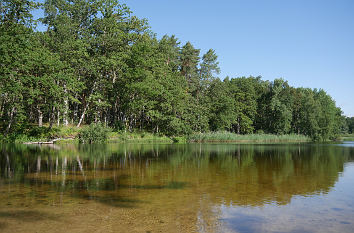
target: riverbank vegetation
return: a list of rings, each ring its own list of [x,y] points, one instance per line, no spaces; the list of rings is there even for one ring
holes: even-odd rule
[[[345,135],[341,135],[340,139],[343,141],[354,141],[354,134],[343,134]]]
[[[304,135],[290,134],[281,135],[267,134],[250,134],[244,135],[236,134],[224,131],[224,132],[197,133],[191,135],[187,138],[191,142],[278,142],[308,142],[312,139]]]
[[[135,17],[126,5],[121,4],[117,1],[95,0],[60,1],[46,0],[42,5],[29,0],[23,1],[5,0],[1,2],[0,21],[0,126],[3,141],[30,140],[34,134],[56,136],[59,132],[70,129],[77,136],[80,126],[98,122],[118,133],[146,132],[152,135],[166,135],[170,138],[178,136],[193,135],[197,132],[219,137],[251,138],[260,137],[267,138],[266,134],[285,135],[304,135],[314,140],[323,140],[336,139],[338,135],[349,129],[348,123],[333,99],[323,89],[296,88],[291,86],[284,79],[264,80],[260,77],[228,77],[221,79],[217,77],[220,71],[216,53],[212,48],[203,55],[191,43],[181,44],[175,36],[165,36],[160,39],[151,31],[146,20]],[[35,31],[36,23],[31,14],[34,9],[42,9],[45,13],[43,18],[39,20],[47,29],[42,32]],[[210,131],[226,131],[230,133],[209,134]],[[261,134],[261,136],[233,136],[236,135]]]
[[[69,144],[85,143],[83,144],[102,143],[106,142],[110,143],[119,142],[117,143],[126,142],[142,143],[149,142],[169,143],[176,142],[187,142],[187,138],[185,136],[179,137],[171,137],[161,134],[163,133],[157,134],[144,131],[135,131],[131,132],[117,131],[111,128],[105,127],[101,124],[93,124],[89,125],[84,125],[78,128],[74,125],[62,126],[54,126],[50,128],[48,124],[44,124],[41,128],[37,125],[29,125],[27,129],[23,129],[23,133],[19,134],[12,134],[7,137],[0,135],[0,142],[26,143],[37,142],[50,142],[55,140],[55,144],[64,144],[71,143]]]
[[[80,143],[85,143],[89,144],[96,143],[103,143],[107,141],[108,135],[108,129],[103,126],[104,125],[98,124],[92,124],[84,128],[79,131],[78,138]]]

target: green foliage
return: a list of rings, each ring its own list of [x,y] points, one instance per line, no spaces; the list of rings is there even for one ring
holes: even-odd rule
[[[354,132],[354,117],[347,117],[346,120],[346,124],[348,128],[348,130],[347,128],[348,133],[353,134]]]
[[[235,117],[235,122],[233,122],[232,127],[233,131],[239,134],[248,134],[253,132],[254,128],[253,124],[255,117],[257,109],[256,86],[258,81],[255,82],[253,77],[246,78],[242,77],[243,78],[231,79],[230,82],[230,86],[232,95],[235,101],[234,105]]]
[[[80,130],[78,135],[79,141],[80,143],[87,144],[98,143],[102,143],[107,141],[109,129],[105,128],[103,125],[94,123],[88,126],[84,127]]]
[[[203,89],[208,88],[208,87],[213,80],[215,79],[214,75],[220,73],[219,63],[217,60],[217,56],[214,50],[210,49],[211,50],[208,50],[206,54],[204,54],[202,58],[202,62],[200,65],[201,86]]]
[[[236,116],[236,108],[235,110],[236,103],[235,99],[229,97],[233,95],[232,94],[228,87],[229,83],[228,81],[221,82],[218,78],[211,83],[208,94],[207,95],[210,101],[209,120],[210,129],[213,131],[222,130],[226,130],[230,129],[235,122]]]
[[[199,82],[198,71],[198,67],[197,67],[200,60],[200,59],[199,55],[200,51],[199,49],[195,49],[193,45],[189,42],[187,42],[181,49],[180,59],[181,61],[181,65],[180,69],[181,75],[185,77],[185,78],[188,83],[188,91],[194,95],[195,96],[196,96],[199,90]]]

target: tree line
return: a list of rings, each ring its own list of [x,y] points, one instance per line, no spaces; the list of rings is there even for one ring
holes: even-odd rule
[[[245,77],[218,79],[219,67],[216,52],[212,49],[203,54],[189,42],[182,45],[175,36],[164,36],[159,40],[151,30],[146,20],[135,17],[128,7],[116,0],[46,0],[43,5],[30,0],[2,0],[0,4],[0,108],[1,130],[5,136],[17,132],[22,132],[30,125],[37,124],[41,127],[44,123],[50,126],[74,124],[79,128],[82,124],[99,123],[120,130],[142,130],[169,135],[181,135],[199,132],[224,130],[241,134],[260,133],[287,134],[291,133],[308,135],[315,140],[335,139],[338,134],[348,130],[348,122],[331,97],[323,89],[296,88],[291,86],[284,80],[265,81],[258,77]],[[36,21],[31,14],[36,9],[44,9],[44,17]],[[34,29],[39,21],[47,27],[46,31],[40,33]]]

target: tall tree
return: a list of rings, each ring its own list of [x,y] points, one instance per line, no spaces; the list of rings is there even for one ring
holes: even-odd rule
[[[189,86],[189,90],[188,91],[194,95],[192,96],[196,96],[198,91],[199,86],[198,65],[200,60],[199,53],[200,55],[200,51],[199,49],[195,49],[191,43],[187,42],[182,48],[180,54],[181,64],[180,71],[181,73],[185,78],[188,82]]]
[[[234,107],[235,111],[235,121],[233,124],[233,131],[239,134],[241,133],[243,134],[252,133],[254,129],[254,122],[257,109],[257,105],[256,90],[254,85],[255,83],[252,77],[247,78],[243,77],[241,78],[231,79],[230,85],[231,83],[232,96],[235,101]]]
[[[236,107],[236,101],[233,97],[233,93],[230,87],[231,85],[230,81],[227,79],[222,82],[218,79],[214,79],[216,80],[211,81],[207,96],[209,97],[210,104],[209,117],[209,123],[211,131],[224,130],[230,130],[235,122],[236,118],[237,119],[235,105]]]
[[[24,81],[30,77],[29,66],[31,52],[33,48],[32,42],[33,24],[31,11],[38,6],[33,1],[13,0],[5,0],[1,2],[0,13],[0,69],[1,111],[0,116],[4,124],[5,135],[7,135],[14,126],[17,120],[18,126],[22,124],[25,118],[24,105],[23,103],[24,99],[23,94],[27,88],[24,84]]]
[[[216,77],[214,76],[220,73],[219,63],[217,60],[218,57],[213,49],[209,49],[206,54],[203,55],[201,64],[200,65],[200,71],[201,85],[203,89],[207,88],[210,84]]]

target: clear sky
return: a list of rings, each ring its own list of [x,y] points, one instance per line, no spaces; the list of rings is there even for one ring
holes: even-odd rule
[[[263,79],[270,80],[281,77],[288,81],[291,86],[299,87],[322,88],[334,98],[347,116],[354,116],[354,0],[220,0],[216,1],[198,0],[124,0],[136,16],[148,19],[151,28],[160,39],[164,34],[175,35],[183,43],[189,41],[204,53],[210,48],[215,49],[219,59],[221,71],[220,78],[246,76],[252,75],[256,76],[261,75]]]

